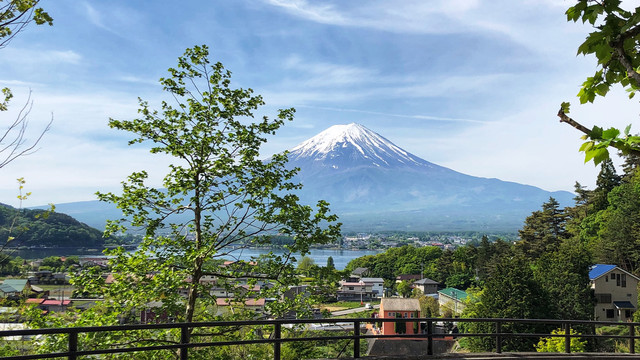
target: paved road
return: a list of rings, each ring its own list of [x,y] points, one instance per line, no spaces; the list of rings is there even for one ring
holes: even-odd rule
[[[332,317],[345,315],[355,313],[367,311],[366,307],[358,307],[360,308],[356,308],[345,310],[335,311],[331,313]],[[379,305],[373,305],[374,310],[375,309],[379,309]]]

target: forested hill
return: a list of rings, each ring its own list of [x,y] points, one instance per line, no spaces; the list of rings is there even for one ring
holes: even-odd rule
[[[100,231],[76,220],[70,216],[62,213],[52,212],[48,213],[42,210],[17,209],[0,203],[0,244],[4,244],[10,239],[8,246],[13,247],[23,246],[64,247],[102,248],[105,242]]]

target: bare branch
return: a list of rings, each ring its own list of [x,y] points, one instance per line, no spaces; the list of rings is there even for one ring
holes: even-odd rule
[[[35,140],[29,145],[27,144],[28,140],[25,136],[27,132],[29,122],[28,117],[31,111],[33,104],[31,97],[31,92],[29,92],[29,96],[25,104],[19,112],[15,120],[11,122],[5,131],[0,137],[0,169],[19,157],[29,155],[37,151],[37,146],[42,139],[45,133],[49,131],[53,122],[53,115],[48,123]]]

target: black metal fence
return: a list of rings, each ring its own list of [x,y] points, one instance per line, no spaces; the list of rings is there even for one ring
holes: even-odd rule
[[[181,359],[188,359],[190,349],[225,346],[240,346],[252,344],[269,344],[273,346],[273,359],[281,360],[281,345],[287,342],[310,341],[335,341],[343,339],[353,340],[353,358],[361,357],[360,346],[361,340],[372,338],[417,339],[424,340],[428,355],[433,355],[433,340],[455,337],[488,337],[495,341],[495,352],[501,354],[504,340],[510,338],[542,338],[559,337],[564,339],[564,352],[571,353],[571,338],[585,338],[627,340],[630,353],[635,353],[636,328],[640,323],[627,323],[596,321],[527,319],[494,319],[490,318],[472,319],[432,318],[404,319],[361,318],[357,319],[333,318],[331,319],[260,320],[162,324],[150,324],[92,327],[46,328],[40,329],[6,330],[0,331],[0,338],[21,336],[64,335],[68,337],[67,351],[42,354],[14,355],[10,357],[0,357],[0,359],[32,359],[65,358],[74,360],[82,356],[114,354],[164,350],[175,350]],[[119,331],[174,329],[179,332],[180,341],[170,344],[84,350],[79,342],[79,334],[118,332]],[[196,341],[204,335],[198,334],[198,329],[231,327],[244,328],[253,326],[270,327],[271,333],[258,339],[227,341]],[[310,324],[333,324],[334,326],[348,324],[347,328],[352,329],[352,335],[342,335],[311,337],[282,337],[282,326],[306,327]],[[420,322],[424,331],[417,334],[363,334],[361,330],[368,324],[381,322],[408,323]],[[492,324],[493,332],[481,333],[435,333],[434,328],[437,323],[469,323],[471,322]],[[503,331],[505,324],[535,324],[544,325],[565,330],[562,334],[540,333],[516,333]],[[609,326],[626,327],[628,331],[627,335],[572,334],[570,329],[578,327],[589,327],[593,328],[597,326]]]

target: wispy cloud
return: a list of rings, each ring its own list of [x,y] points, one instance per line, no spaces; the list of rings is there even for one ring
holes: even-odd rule
[[[48,65],[57,64],[68,64],[75,65],[80,64],[83,59],[82,55],[72,50],[40,49],[12,48],[3,49],[3,58],[0,63],[17,64],[24,66],[28,64],[44,64]]]
[[[455,118],[443,117],[419,114],[412,115],[410,114],[405,114],[391,113],[371,111],[356,109],[327,107],[317,106],[302,105],[299,107],[306,108],[324,110],[339,112],[357,113],[361,114],[378,115],[388,117],[399,118],[412,119],[449,122],[478,123],[485,123],[485,121],[473,119],[459,118]]]
[[[292,14],[293,15],[317,22],[327,24],[349,25],[349,19],[335,9],[332,5],[324,4],[322,5],[312,4],[305,0],[265,0],[270,4],[274,6],[279,7]]]

